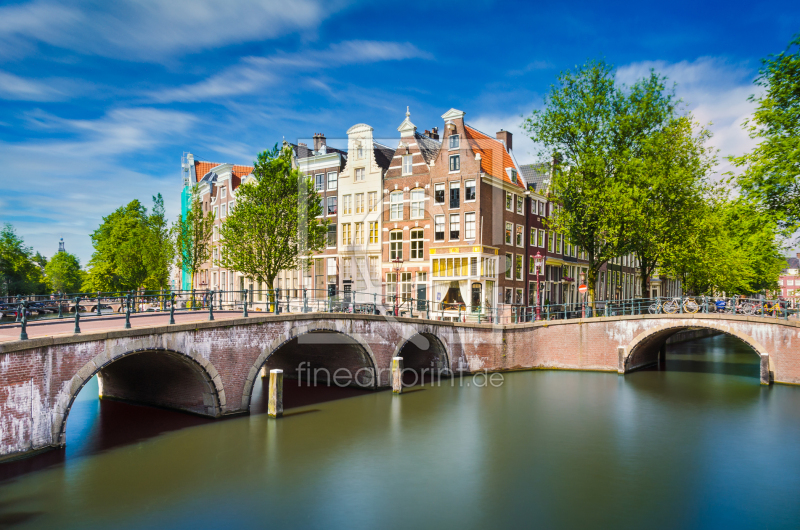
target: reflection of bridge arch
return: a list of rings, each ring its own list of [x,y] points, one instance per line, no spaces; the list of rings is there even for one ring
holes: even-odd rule
[[[105,353],[98,355],[84,366],[64,385],[64,389],[57,397],[53,412],[52,433],[57,445],[65,446],[67,420],[72,406],[78,394],[94,375],[98,375],[101,397],[118,399],[179,410],[210,417],[220,417],[225,403],[225,394],[220,377],[213,365],[206,359],[174,350],[157,347],[147,347],[139,349],[127,351],[108,357]]]
[[[274,340],[265,348],[252,365],[248,373],[242,395],[241,410],[249,411],[254,386],[261,370],[269,364],[269,368],[280,368],[284,370],[284,377],[296,379],[299,363],[306,362],[302,369],[313,369],[327,370],[332,376],[338,368],[347,368],[350,374],[356,377],[360,387],[373,389],[380,385],[378,367],[375,355],[366,340],[357,333],[344,332],[322,322],[312,322],[305,326],[294,327]]]
[[[625,373],[659,362],[659,352],[669,337],[681,331],[700,328],[719,332],[735,337],[749,346],[761,358],[761,384],[770,384],[772,379],[770,372],[774,373],[774,367],[766,348],[752,337],[723,324],[711,321],[701,320],[694,320],[691,324],[681,323],[666,323],[644,331],[635,337],[620,353],[620,372]]]

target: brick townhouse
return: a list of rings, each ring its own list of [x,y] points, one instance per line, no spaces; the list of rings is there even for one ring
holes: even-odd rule
[[[385,204],[382,217],[384,230],[382,258],[382,274],[385,279],[386,305],[392,305],[396,292],[404,302],[413,298],[419,300],[428,300],[431,279],[430,260],[430,245],[434,238],[431,208],[433,197],[430,182],[430,170],[441,148],[437,129],[420,134],[410,119],[410,113],[407,108],[406,117],[397,129],[400,134],[400,140],[392,156],[390,165],[384,179]],[[425,309],[425,303],[417,303],[417,310]]]
[[[438,310],[479,312],[483,309],[496,307],[500,303],[522,303],[525,282],[524,265],[526,260],[524,199],[526,191],[517,166],[510,153],[511,133],[502,131],[494,138],[466,124],[463,111],[452,109],[443,115],[442,146],[437,156],[430,162],[429,214],[433,219],[433,240],[430,245],[431,299]],[[402,192],[386,189],[387,193],[397,194]]]
[[[791,307],[797,307],[800,300],[800,252],[794,257],[786,257],[786,266],[782,271],[778,279],[779,290],[775,295],[783,300],[786,300],[790,302]]]

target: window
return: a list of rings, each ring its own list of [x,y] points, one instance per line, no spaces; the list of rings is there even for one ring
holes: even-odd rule
[[[539,209],[538,213],[540,216],[544,216],[545,214],[545,202],[543,201],[538,201]]]
[[[554,233],[552,232],[548,232],[548,247],[547,247],[549,252],[554,252]]]
[[[234,207],[235,203],[233,200],[228,203],[228,210],[229,212],[233,212]]]
[[[364,149],[362,145],[360,143],[357,147],[357,159],[363,159],[364,157]]]
[[[218,260],[218,250],[215,246],[213,249],[213,260],[212,264],[216,265]]]
[[[357,245],[361,245],[364,244],[364,222],[360,222],[355,224],[355,239],[354,243]]]
[[[506,288],[505,291],[504,297],[504,301],[507,305],[512,303],[512,294],[513,290],[510,288]]]
[[[342,245],[348,245],[352,244],[351,233],[351,227],[350,223],[342,223]]]
[[[329,196],[327,199],[327,215],[336,215],[337,213],[337,197],[335,196]]]
[[[327,174],[328,180],[328,190],[336,190],[337,188],[338,174],[335,172],[331,172]]]
[[[435,241],[444,241],[445,237],[445,219],[444,215],[436,215],[435,218]]]
[[[221,217],[226,217],[227,213],[227,204],[223,203],[222,205],[221,203],[220,209]]]
[[[537,246],[537,229],[531,227],[530,232],[530,243],[528,243],[532,246]]]
[[[460,171],[460,155],[452,155],[449,157],[449,161],[450,165],[449,168],[450,172],[453,172]]]
[[[524,198],[521,196],[517,196],[516,199],[516,210],[518,214],[523,214],[524,209]]]
[[[324,188],[324,174],[318,174],[316,175],[315,176],[315,190],[318,191],[322,191]]]
[[[369,275],[372,280],[378,278],[378,257],[374,256],[369,256]]]
[[[460,208],[460,182],[450,182],[450,200],[449,209]]]
[[[424,252],[423,229],[412,229],[411,232],[411,260],[422,260]]]
[[[475,231],[476,233],[476,216],[475,212],[469,212],[465,214],[465,240],[473,240],[476,236]]]
[[[414,219],[422,218],[424,215],[424,189],[415,189],[411,191],[411,218]]]
[[[541,229],[539,231],[538,229],[539,237],[539,246],[544,247],[546,243],[546,240],[545,231]]]
[[[370,225],[369,244],[378,243],[378,223],[379,222],[375,221],[374,222],[370,222],[369,227]]]
[[[218,206],[214,206],[213,209],[213,215],[215,219],[219,218],[218,211]]]
[[[509,222],[506,222],[505,227],[505,244],[510,245],[512,245],[513,229],[513,223]]]
[[[465,180],[465,194],[464,201],[467,202],[474,201],[476,197],[475,188],[475,180]]]
[[[336,247],[337,237],[337,233],[336,224],[328,224],[327,241],[327,245],[330,249]]]
[[[368,212],[375,212],[377,208],[377,192],[368,192]]]
[[[535,274],[535,260],[533,256],[529,257],[529,268],[528,273],[531,274]]]
[[[402,260],[403,258],[402,245],[403,247],[402,236],[402,230],[395,230],[390,233],[390,260]]]
[[[412,272],[401,272],[401,281],[400,285],[401,295],[402,300],[408,300],[412,298],[412,282],[411,284]]]
[[[402,156],[402,175],[408,175],[412,174],[412,159],[413,155],[410,154]]]
[[[326,199],[324,196],[320,196],[320,214],[318,217],[324,216],[325,215],[326,207]]]
[[[521,305],[523,302],[523,289],[521,288],[517,288],[515,294],[515,303]]]
[[[365,180],[365,169],[363,168],[359,168],[355,169],[355,180],[356,182],[360,182]]]
[[[396,273],[386,273],[386,295],[387,299],[393,302],[396,296],[397,290],[396,277]]]
[[[213,240],[215,240],[215,241],[219,239],[219,228],[218,226],[214,226],[213,229]]]
[[[395,191],[390,194],[390,220],[403,220],[403,191]]]
[[[337,267],[336,258],[328,258],[327,263],[327,275],[330,276],[336,276],[337,274]]]
[[[508,252],[505,256],[505,278],[510,279],[512,278],[512,273],[513,255],[509,253]]]
[[[344,195],[343,198],[343,215],[348,215],[352,214],[352,196],[350,195]]]
[[[506,195],[505,197],[506,201],[505,207],[507,211],[513,211],[513,195],[511,192],[505,191]]]
[[[515,264],[516,280],[523,280],[523,256],[519,254],[515,256]]]
[[[355,194],[354,198],[355,206],[355,214],[364,214],[364,196],[363,192],[358,194]]]
[[[557,238],[557,242],[556,253],[560,254],[562,253],[563,245],[563,235],[558,233]]]
[[[342,263],[343,279],[351,279],[352,277],[351,262],[351,258],[342,258]]]
[[[444,183],[439,183],[434,185],[434,204],[444,204],[445,200],[445,187]]]
[[[460,136],[456,134],[449,136],[449,149],[458,149],[460,144]]]
[[[515,238],[516,246],[519,247],[523,247],[524,245],[523,232],[524,228],[523,225],[516,225],[516,234]]]
[[[227,196],[227,191],[226,187],[221,187],[221,198],[226,198]]]
[[[449,240],[458,240],[460,236],[460,214],[450,214],[450,229]]]

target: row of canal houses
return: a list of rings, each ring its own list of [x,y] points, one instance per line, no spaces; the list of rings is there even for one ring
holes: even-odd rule
[[[586,267],[585,254],[560,234],[547,230],[546,218],[552,214],[555,205],[548,200],[549,164],[518,165],[513,153],[512,133],[502,130],[491,136],[465,123],[463,110],[451,109],[442,115],[443,125],[419,133],[408,112],[398,128],[399,137],[389,146],[377,141],[369,124],[356,124],[347,131],[347,149],[328,146],[324,134],[314,134],[313,145],[284,143],[293,149],[295,167],[313,179],[323,210],[323,218],[329,222],[325,248],[305,266],[281,272],[274,286],[294,297],[300,297],[304,288],[310,298],[325,298],[332,292],[349,294],[356,302],[377,300],[389,308],[398,294],[400,301],[429,300],[435,310],[476,312],[512,306],[535,305],[538,280],[541,303],[559,304],[580,302],[578,286]],[[252,167],[198,161],[189,153],[183,158],[185,209],[191,184],[199,184],[205,210],[215,213],[212,257],[197,276],[195,289],[267,289],[236,272],[219,267],[219,227],[234,206],[237,187],[251,177]],[[598,300],[619,299],[642,296],[633,257],[623,255],[604,266],[597,281]],[[657,276],[651,280],[652,296],[678,294],[679,283]],[[536,270],[534,256],[544,256],[544,269]],[[182,275],[183,285],[188,286],[188,277]]]

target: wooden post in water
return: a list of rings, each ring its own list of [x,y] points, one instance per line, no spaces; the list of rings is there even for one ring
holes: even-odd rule
[[[283,414],[283,370],[279,369],[270,369],[269,388],[268,415],[274,418],[281,417]]]
[[[770,385],[772,381],[771,380],[769,366],[769,354],[761,354],[760,359],[760,383],[763,385]]]
[[[403,357],[392,357],[392,385],[393,393],[400,394],[402,393],[403,381],[402,383],[403,367]]]

